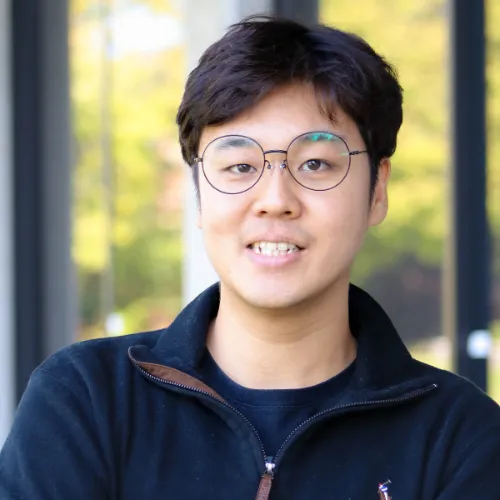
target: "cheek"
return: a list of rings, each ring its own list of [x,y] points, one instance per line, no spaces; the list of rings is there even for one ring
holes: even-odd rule
[[[201,208],[199,214],[200,227],[207,246],[221,245],[222,240],[230,237],[234,238],[237,233],[241,220],[240,211],[238,201],[229,195],[222,194],[212,189],[201,189],[200,196]]]
[[[345,230],[347,235],[352,230],[359,227],[366,227],[368,223],[369,211],[369,186],[362,181],[352,182],[346,182],[347,178],[341,185],[331,191],[325,192],[328,198],[323,201],[323,207],[321,211],[325,214],[325,224],[330,225],[334,228]]]
[[[233,197],[213,191],[215,193],[201,193],[201,209],[200,216],[202,236],[208,258],[219,277],[224,280],[228,280],[237,267],[236,262],[241,252],[240,243],[241,230],[243,218],[239,204]]]
[[[343,204],[343,209],[339,215],[342,219],[338,222],[342,226],[342,231],[348,241],[352,243],[352,247],[356,252],[361,245],[369,225],[369,187],[364,190],[359,185],[357,189],[346,190],[345,201]]]
[[[354,227],[366,230],[369,224],[370,204],[370,168],[368,164],[355,165],[358,168],[352,168],[345,182],[340,186],[339,195],[342,199],[342,205],[345,211],[344,216],[346,223]]]
[[[336,188],[330,193],[327,203],[318,204],[313,210],[315,214],[323,214],[312,218],[315,226],[315,234],[324,240],[323,248],[324,258],[331,263],[333,254],[338,262],[347,263],[351,261],[363,243],[368,226],[369,209],[368,192],[364,193],[359,189],[351,189],[346,186],[342,188]]]

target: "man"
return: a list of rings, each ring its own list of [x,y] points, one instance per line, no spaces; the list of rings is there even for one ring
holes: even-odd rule
[[[68,347],[47,360],[33,373],[0,459],[0,498],[5,499],[144,499],[291,500],[300,499],[487,500],[500,499],[500,408],[489,398],[465,379],[413,360],[381,307],[363,291],[349,284],[350,269],[367,231],[386,217],[390,163],[402,117],[402,94],[393,69],[360,38],[321,25],[309,29],[293,22],[269,19],[249,19],[232,27],[226,35],[207,50],[188,80],[178,115],[182,153],[193,170],[199,204],[199,223],[210,259],[221,280],[185,308],[170,327],[162,331],[87,342]]]

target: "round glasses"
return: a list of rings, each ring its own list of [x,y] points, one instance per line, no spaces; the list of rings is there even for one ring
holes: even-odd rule
[[[315,191],[325,191],[337,187],[346,177],[349,171],[352,156],[368,152],[358,150],[350,151],[344,139],[330,132],[316,131],[305,133],[293,139],[286,150],[264,150],[254,139],[241,135],[229,135],[216,138],[206,146],[201,157],[194,158],[195,163],[201,163],[204,176],[210,185],[216,190],[226,194],[238,194],[247,191],[258,183],[266,167],[272,170],[272,163],[266,159],[266,155],[274,153],[285,155],[279,168],[288,170],[292,178],[304,188]]]

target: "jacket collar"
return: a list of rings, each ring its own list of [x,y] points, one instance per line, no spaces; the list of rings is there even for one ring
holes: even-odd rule
[[[367,293],[352,284],[349,291],[349,318],[351,330],[357,341],[358,348],[354,375],[348,392],[360,398],[360,393],[368,399],[395,397],[433,383],[424,373],[423,365],[413,360],[391,321],[380,305]],[[219,285],[215,284],[202,293],[187,306],[181,312],[170,326],[160,333],[157,343],[152,349],[145,346],[136,346],[131,349],[130,356],[134,361],[167,366],[198,379],[197,369],[205,352],[206,335],[210,323],[216,315],[219,307],[220,292]]]

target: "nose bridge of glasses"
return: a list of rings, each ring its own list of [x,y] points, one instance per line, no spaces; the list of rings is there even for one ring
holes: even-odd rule
[[[268,169],[272,169],[273,165],[273,161],[280,161],[279,165],[281,169],[285,169],[287,165],[286,160],[287,162],[287,151],[278,149],[273,150],[268,150],[263,152],[264,157],[265,161],[265,165]],[[272,159],[267,158],[267,155],[273,155]]]

